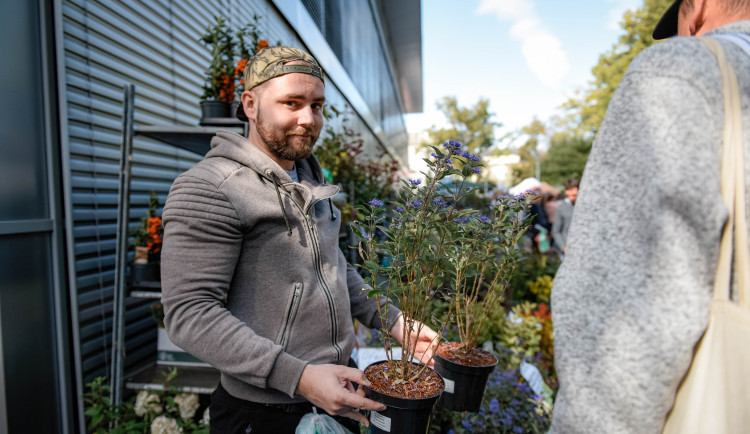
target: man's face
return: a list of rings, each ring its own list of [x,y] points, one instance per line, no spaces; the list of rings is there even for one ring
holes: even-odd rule
[[[572,187],[574,188],[567,189],[565,190],[565,194],[568,199],[573,203],[575,203],[577,198],[578,191],[578,187]]]
[[[323,82],[319,78],[303,73],[291,73],[270,80],[254,90],[257,95],[255,124],[258,134],[270,152],[279,159],[293,161],[310,157],[323,125],[322,107],[325,101],[325,91]]]

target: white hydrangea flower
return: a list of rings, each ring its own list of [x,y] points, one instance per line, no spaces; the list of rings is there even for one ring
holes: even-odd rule
[[[178,434],[183,432],[182,428],[178,425],[176,420],[163,415],[157,417],[152,421],[151,426],[151,434]]]
[[[210,425],[210,417],[209,408],[207,407],[204,411],[203,415],[200,421],[201,424]]]
[[[194,393],[181,393],[174,398],[174,402],[178,405],[180,417],[185,419],[192,418],[195,414],[199,406],[199,396]]]
[[[157,414],[161,414],[163,410],[161,405],[159,396],[150,392],[146,390],[140,390],[137,396],[134,408],[135,413],[140,417],[142,417],[147,414],[150,410]]]

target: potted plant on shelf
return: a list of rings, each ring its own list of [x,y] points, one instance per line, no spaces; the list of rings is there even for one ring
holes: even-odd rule
[[[237,43],[233,34],[223,18],[215,17],[215,23],[206,28],[206,32],[199,41],[209,48],[211,56],[211,62],[205,74],[201,104],[202,112],[202,123],[207,120],[218,118],[226,118],[231,116],[230,106],[235,97],[235,90],[234,59]]]
[[[162,243],[162,219],[157,214],[157,210],[159,203],[157,196],[152,192],[149,199],[148,209],[146,215],[141,218],[139,224],[131,233],[135,251],[132,269],[131,279],[134,283],[145,282],[158,281],[160,277],[160,255]]]

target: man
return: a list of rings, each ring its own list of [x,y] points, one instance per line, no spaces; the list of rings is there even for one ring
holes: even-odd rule
[[[312,411],[312,405],[367,425],[367,420],[359,409],[381,410],[385,407],[356,393],[352,383],[369,384],[360,370],[346,366],[355,343],[352,316],[368,327],[379,327],[378,302],[385,307],[386,299],[366,299],[363,281],[337,247],[341,213],[329,201],[340,188],[325,184],[320,165],[311,153],[323,125],[322,108],[326,98],[322,70],[315,59],[294,47],[269,47],[250,59],[245,71],[246,88],[236,115],[249,123],[248,138],[222,130],[212,139],[211,148],[203,160],[174,181],[163,214],[165,231],[162,258],[162,286],[166,328],[174,343],[221,371],[221,382],[211,399],[211,433],[263,432],[292,433],[303,415]],[[435,332],[426,327],[420,335],[419,356],[429,357],[436,340]],[[400,337],[404,326],[397,307],[389,306],[388,323],[394,335]],[[356,422],[348,428],[358,431]]]
[[[750,148],[750,57],[730,33],[746,38],[750,32],[750,0],[676,0],[653,31],[656,39],[679,36],[646,49],[634,59],[613,97],[587,163],[569,239],[566,258],[557,275],[552,293],[552,310],[555,327],[555,358],[560,387],[556,400],[551,433],[660,433],[672,406],[679,385],[692,360],[693,350],[706,328],[722,228],[728,216],[719,191],[720,161],[724,123],[722,83],[716,58],[696,36],[714,37],[722,46],[737,75],[743,114],[745,155]]]
[[[564,254],[567,246],[567,238],[579,189],[579,179],[571,178],[566,181],[564,186],[566,198],[559,203],[555,212],[552,228],[552,238],[558,250]]]

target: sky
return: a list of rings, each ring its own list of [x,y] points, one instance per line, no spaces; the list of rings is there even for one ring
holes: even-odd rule
[[[561,112],[559,108],[576,90],[585,88],[592,79],[591,68],[597,63],[599,55],[612,48],[623,30],[618,26],[625,11],[640,7],[643,0],[422,0],[423,88],[423,113],[406,115],[407,129],[411,132],[418,132],[433,126],[446,126],[445,116],[436,109],[436,103],[446,96],[455,96],[460,107],[473,107],[481,97],[489,99],[494,121],[502,123],[497,136],[516,130],[530,123],[534,117],[544,121]]]

